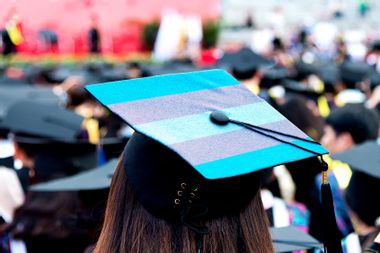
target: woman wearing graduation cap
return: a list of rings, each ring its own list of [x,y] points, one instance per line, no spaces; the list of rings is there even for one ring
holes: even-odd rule
[[[12,208],[10,215],[4,217],[8,225],[4,232],[8,244],[12,245],[11,252],[26,252],[13,249],[19,245],[30,253],[36,252],[40,253],[47,252],[82,252],[79,247],[86,247],[88,243],[79,233],[73,235],[73,220],[68,217],[76,211],[80,204],[75,195],[67,193],[49,194],[32,193],[28,191],[30,185],[40,182],[73,174],[96,165],[96,146],[87,142],[85,138],[86,131],[82,128],[83,117],[54,105],[47,105],[40,102],[19,100],[14,102],[7,110],[1,122],[0,128],[7,130],[13,135],[14,147],[14,159],[20,161],[22,167],[19,171],[26,172],[14,180],[22,186],[26,194],[24,204],[13,205],[19,209]],[[15,189],[15,185],[9,176],[5,179],[7,184],[0,184],[0,191],[5,200],[14,196],[14,191],[7,192],[8,188]],[[0,200],[1,206],[7,201]],[[3,251],[0,244],[0,253]],[[2,173],[3,178],[6,173]],[[4,193],[8,193],[7,197]]]
[[[160,76],[101,84],[87,86],[87,90],[102,103],[129,123],[136,131],[127,144],[118,164],[112,182],[102,232],[93,252],[262,252],[274,252],[267,217],[263,209],[260,194],[260,174],[258,170],[280,164],[326,153],[325,149],[304,134],[264,101],[253,95],[239,82],[224,71],[213,70],[183,74]],[[286,134],[268,129],[282,129]]]
[[[380,232],[380,202],[378,201],[380,193],[380,162],[378,158],[379,157],[380,147],[379,143],[375,141],[368,141],[343,152],[333,155],[333,158],[345,162],[351,166],[353,172],[347,188],[345,192],[346,203],[350,210],[350,215],[355,227],[355,231],[359,236],[361,247],[364,249],[368,248],[375,238]],[[377,238],[377,243],[379,243],[380,237]],[[380,249],[379,244],[376,250]]]

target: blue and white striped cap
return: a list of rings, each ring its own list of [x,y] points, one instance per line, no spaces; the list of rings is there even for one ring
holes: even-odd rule
[[[120,117],[128,124],[138,132],[155,140],[168,147],[178,154],[206,179],[218,179],[232,177],[246,174],[274,166],[328,153],[319,143],[315,142],[272,107],[265,101],[254,95],[233,77],[223,70],[209,70],[179,74],[173,74],[90,85],[85,88],[105,106]],[[219,125],[212,122],[209,116],[215,111],[223,113],[231,119],[231,124]],[[238,122],[242,124],[232,124]]]

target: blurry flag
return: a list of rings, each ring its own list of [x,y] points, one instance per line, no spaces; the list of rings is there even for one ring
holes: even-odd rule
[[[6,25],[6,29],[11,40],[13,44],[17,46],[23,43],[24,39],[22,34],[21,29],[18,22],[15,21],[17,20],[11,19]]]

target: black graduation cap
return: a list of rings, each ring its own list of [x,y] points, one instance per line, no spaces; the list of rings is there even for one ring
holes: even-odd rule
[[[311,75],[316,74],[318,74],[318,69],[316,65],[315,64],[307,63],[303,61],[299,61],[295,63],[295,67],[296,73],[295,78],[300,81],[306,78]]]
[[[380,144],[375,141],[368,141],[362,144],[357,145],[350,149],[344,152],[332,155],[332,158],[343,161],[351,166],[355,170],[360,171],[369,175],[376,178],[380,178]]]
[[[103,80],[106,81],[113,81],[122,80],[126,78],[125,71],[126,73],[125,67],[121,65],[118,65],[114,67],[105,67],[102,72]]]
[[[360,62],[346,61],[347,62],[343,62],[340,66],[340,73],[341,81],[350,87],[350,88],[354,88],[357,83],[363,81],[369,77],[373,70],[372,67],[364,62]]]
[[[0,121],[5,115],[7,111],[11,106],[17,102],[23,101],[27,101],[39,103],[47,105],[58,106],[61,100],[51,89],[46,87],[30,86],[20,86],[12,86],[2,87],[0,90]]]
[[[320,92],[318,92],[297,81],[289,79],[283,79],[282,84],[286,92],[290,93],[295,94],[301,95],[315,101],[322,95],[324,95]]]
[[[266,88],[268,89],[275,86],[280,85],[283,81],[288,75],[289,73],[288,69],[279,67],[277,68],[271,68],[263,72],[262,79],[261,77],[260,84],[260,88]]]
[[[254,52],[248,47],[244,47],[235,52],[225,52],[219,60],[218,59],[217,65],[231,70],[233,74],[237,79],[242,80],[248,79],[252,77],[255,73],[255,72],[261,68],[268,68],[274,66],[275,62],[264,57]]]
[[[324,83],[325,88],[325,92],[334,92],[335,90],[335,86],[340,80],[340,73],[339,68],[335,63],[329,62],[321,66],[319,66],[319,76]]]
[[[291,252],[301,250],[316,249],[320,249],[324,246],[320,242],[308,234],[300,230],[293,226],[287,226],[289,227],[271,228],[272,241],[274,245],[275,251],[279,253],[282,252]]]
[[[66,142],[78,142],[78,141],[83,133],[82,127],[83,117],[73,112],[57,106],[51,105],[46,105],[27,101],[15,102],[7,111],[6,114],[0,124],[0,128],[6,129],[20,137],[35,137],[42,139]]]
[[[349,184],[346,190],[346,200],[348,205],[364,223],[370,226],[375,226],[380,216],[380,202],[378,201],[380,193],[380,144],[376,141],[367,141],[348,150],[338,154],[334,154],[332,158],[342,161],[350,165],[350,166],[353,171]]]
[[[255,96],[227,72],[220,70],[210,70],[196,72],[157,76],[86,86],[87,90],[104,105],[123,119],[136,131],[128,142],[124,151],[123,163],[130,186],[141,204],[151,213],[159,218],[177,221],[186,209],[189,214],[199,207],[202,211],[202,217],[217,217],[242,210],[250,201],[259,188],[260,176],[257,171],[278,165],[328,153],[320,144],[312,140],[267,103],[259,97]],[[330,191],[329,208],[329,223],[335,222]],[[341,247],[335,237],[327,242],[331,250]],[[321,167],[325,172],[327,167]]]
[[[46,78],[49,82],[54,83],[61,83],[69,77],[75,74],[75,69],[71,67],[67,66],[56,66],[47,69],[46,68],[44,74]]]
[[[43,183],[38,184],[31,186],[30,191],[46,191],[50,192],[59,191],[74,191],[95,190],[104,189],[109,187],[117,164],[117,159],[112,159],[105,164],[96,168],[85,171],[72,176],[58,179]]]
[[[84,170],[95,167],[97,163],[97,150],[96,146],[88,142],[86,133],[82,128],[83,117],[73,112],[57,106],[47,105],[33,102],[22,101],[16,103],[9,108],[4,118],[0,123],[0,128],[5,129],[10,132],[17,143],[22,148],[31,156],[33,156],[36,173],[36,181],[43,181],[58,177],[65,176]]]
[[[68,78],[73,76],[80,77],[82,80],[83,84],[89,84],[104,81],[103,74],[103,68],[101,64],[95,63],[87,63],[89,64],[71,66],[63,65],[59,66],[55,66],[51,68],[46,70],[44,74],[48,82],[53,83],[60,83],[64,82]]]
[[[153,64],[142,66],[146,72],[153,76],[155,75],[159,75],[175,73],[179,73],[190,72],[195,71],[200,69],[196,66],[192,64],[175,64],[172,62],[167,62],[169,63],[159,64]]]

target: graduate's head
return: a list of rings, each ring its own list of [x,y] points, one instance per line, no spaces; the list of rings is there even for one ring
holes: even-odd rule
[[[14,159],[20,161],[23,166],[33,171],[32,176],[37,181],[43,181],[54,177],[63,176],[74,173],[80,170],[90,168],[96,165],[96,146],[87,142],[85,135],[86,131],[82,127],[83,118],[73,112],[59,107],[55,105],[48,105],[35,102],[23,101],[19,101],[9,107],[1,123],[1,128],[6,129],[10,134],[14,142]]]
[[[380,162],[379,158],[380,146],[377,141],[367,141],[344,152],[333,155],[334,159],[340,160],[348,164],[351,168],[353,172],[348,186],[345,192],[346,201],[357,233],[363,235],[367,234],[372,231],[380,228],[380,203],[378,200],[380,193]]]
[[[241,178],[230,179],[210,180],[205,179],[177,154],[161,144],[143,135],[135,133],[129,141],[116,169],[112,182],[108,201],[104,227],[94,252],[102,252],[111,250],[121,249],[125,252],[173,252],[177,250],[181,252],[195,252],[200,244],[204,252],[236,252],[241,248],[248,252],[273,252],[268,226],[268,221],[260,199],[259,184],[259,178],[257,173]]]
[[[343,107],[335,109],[326,119],[326,125],[324,130],[324,134],[321,140],[322,144],[328,149],[330,153],[334,153],[341,152],[357,144],[359,144],[367,140],[376,139],[378,134],[379,122],[379,116],[375,111],[367,108],[359,104],[353,104],[351,105],[347,105]]]

